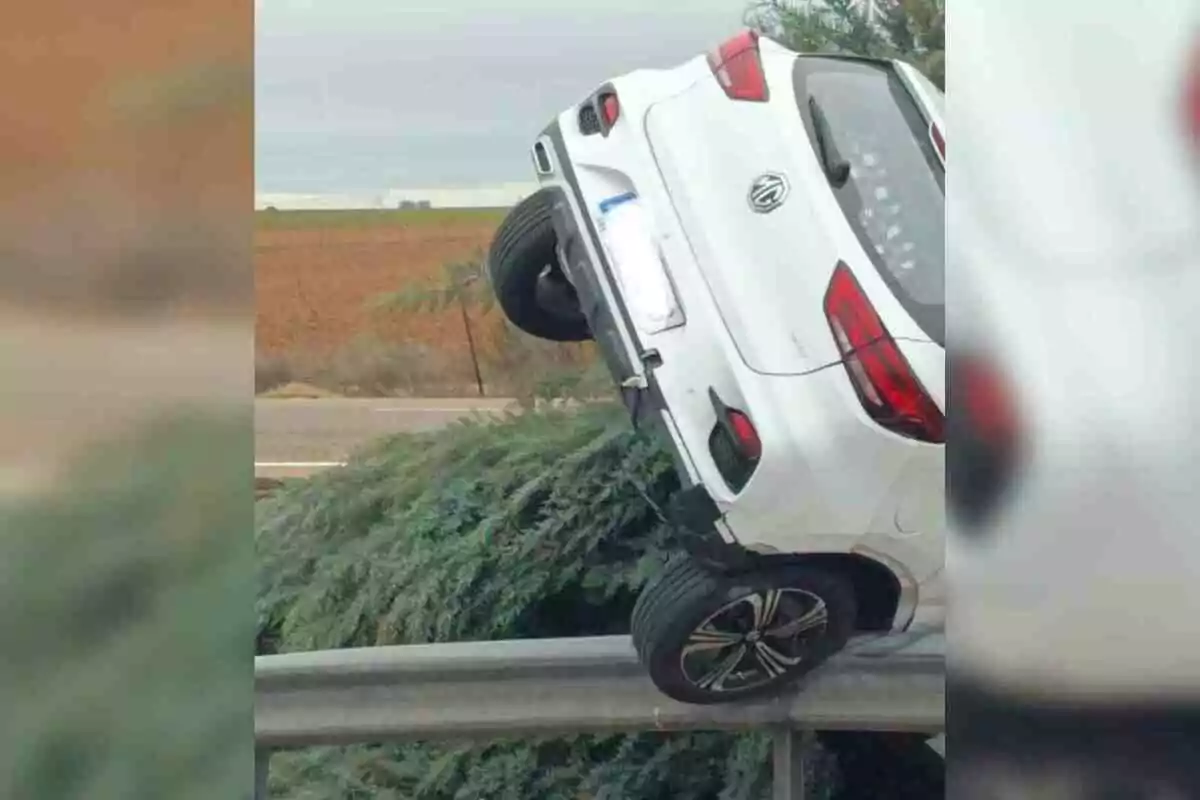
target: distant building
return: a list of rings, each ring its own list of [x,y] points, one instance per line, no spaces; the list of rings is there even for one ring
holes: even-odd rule
[[[282,211],[297,209],[385,209],[510,207],[539,189],[538,184],[527,182],[513,182],[502,184],[477,186],[437,187],[407,187],[388,190],[383,193],[358,193],[310,194],[265,192],[255,194],[255,209],[264,209],[271,204]],[[418,201],[411,198],[427,198]]]
[[[379,195],[355,194],[348,193],[332,194],[266,193],[257,193],[255,200],[255,208],[264,210],[268,206],[274,206],[281,211],[290,210],[323,210],[380,209],[390,207],[395,208],[395,203],[384,206],[384,197]]]

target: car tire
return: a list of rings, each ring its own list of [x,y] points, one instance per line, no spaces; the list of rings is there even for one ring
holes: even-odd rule
[[[553,190],[542,189],[522,200],[510,210],[493,237],[487,260],[488,275],[499,306],[509,321],[522,331],[541,339],[560,342],[584,341],[593,338],[574,289],[564,275],[558,262],[557,237],[552,224]]]
[[[831,572],[803,566],[782,566],[725,576],[686,556],[674,559],[659,576],[644,588],[634,607],[631,625],[633,642],[639,658],[654,685],[668,697],[690,704],[718,704],[769,694],[816,668],[847,645],[857,613],[854,592],[844,579]]]

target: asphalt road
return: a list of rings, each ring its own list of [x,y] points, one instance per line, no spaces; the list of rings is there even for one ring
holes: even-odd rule
[[[255,399],[256,474],[262,477],[286,477],[304,475],[336,464],[358,446],[394,432],[434,430],[472,413],[496,413],[515,407],[515,401],[508,399],[348,399]]]

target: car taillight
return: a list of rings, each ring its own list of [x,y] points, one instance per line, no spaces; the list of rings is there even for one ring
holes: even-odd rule
[[[1008,381],[996,368],[991,359],[980,353],[954,352],[948,358],[948,404],[950,433],[947,448],[946,476],[947,506],[959,525],[960,532],[969,536],[978,536],[988,531],[988,523],[1007,498],[1016,478],[1023,450],[1020,422]]]
[[[757,431],[748,417],[743,413],[733,409],[729,409],[727,415],[730,427],[738,444],[741,453],[747,460],[756,461],[761,457],[762,447]]]
[[[615,94],[606,94],[601,97],[600,101],[600,105],[602,117],[606,126],[610,128],[615,124],[619,117],[620,113],[620,108],[618,99]]]
[[[759,47],[759,35],[754,30],[745,30],[723,43],[707,57],[710,68],[727,96],[732,99],[759,102],[767,102],[768,92]]]
[[[935,123],[930,123],[930,136],[944,167],[945,163],[945,143],[944,136],[939,126]]]
[[[953,388],[955,392],[955,413],[961,413],[970,426],[974,436],[992,446],[1007,447],[1015,440],[1017,427],[1016,418],[1007,386],[999,374],[981,359],[961,357],[955,359]]]
[[[729,487],[735,491],[740,491],[747,483],[757,468],[763,449],[760,437],[751,419],[745,412],[727,405],[711,387],[709,397],[717,418],[709,436],[709,451],[718,470]]]
[[[945,416],[923,387],[862,290],[853,274],[845,264],[838,263],[825,296],[825,312],[847,373],[865,411],[879,425],[899,435],[931,443],[944,443]]]

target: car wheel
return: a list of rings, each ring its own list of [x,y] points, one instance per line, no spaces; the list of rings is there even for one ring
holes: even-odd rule
[[[766,694],[811,671],[846,646],[857,614],[853,591],[837,574],[802,566],[788,566],[729,576],[719,574],[691,558],[681,557],[669,564],[662,574],[642,591],[633,611],[632,638],[640,659],[656,687],[671,698],[691,704],[718,704]]]
[[[552,223],[553,193],[547,189],[541,189],[518,203],[508,214],[494,235],[488,256],[488,273],[497,301],[508,320],[519,329],[538,338],[554,341],[584,341],[592,338],[577,296],[558,263],[556,235]]]

